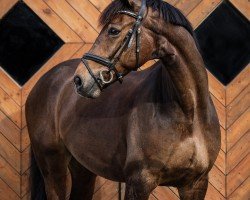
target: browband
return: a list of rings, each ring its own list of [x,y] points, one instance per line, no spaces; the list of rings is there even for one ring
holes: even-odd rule
[[[117,14],[125,14],[134,18],[137,19],[137,14],[134,13],[130,11],[125,10],[123,11],[118,11]]]

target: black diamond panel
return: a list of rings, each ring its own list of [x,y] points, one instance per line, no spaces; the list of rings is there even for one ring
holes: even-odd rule
[[[20,1],[0,20],[0,66],[4,68],[20,85],[23,85],[45,62],[63,45],[63,41],[25,4]]]
[[[249,63],[250,59],[250,26],[248,20],[235,8],[228,1],[224,1],[221,5],[220,4],[211,15],[197,28],[196,33],[198,41],[200,45],[201,51],[207,67],[211,73],[215,75],[224,85],[226,85],[237,76],[244,67]]]

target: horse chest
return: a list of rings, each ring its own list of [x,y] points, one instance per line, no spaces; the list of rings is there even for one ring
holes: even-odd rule
[[[167,168],[178,169],[188,169],[200,171],[204,171],[208,168],[209,164],[207,149],[206,145],[201,141],[200,142],[198,138],[192,137],[186,139],[175,146],[171,149],[171,154],[168,159],[166,163]]]
[[[142,147],[140,151],[144,156],[153,160],[157,160],[162,163],[168,172],[174,170],[186,170],[188,169],[192,171],[203,172],[207,170],[209,165],[209,159],[206,140],[205,142],[204,136],[199,126],[196,126],[194,130],[190,133],[190,126],[184,121],[178,121],[164,120],[160,121],[159,119],[155,120],[151,119],[147,126],[140,129],[143,133],[143,136],[137,136],[137,146],[138,142]],[[132,131],[133,135],[132,138],[134,138],[137,133]]]

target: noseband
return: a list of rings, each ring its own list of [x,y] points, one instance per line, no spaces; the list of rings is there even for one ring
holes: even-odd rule
[[[116,67],[115,67],[120,58],[122,54],[126,49],[130,48],[135,37],[136,39],[136,69],[140,68],[139,64],[140,52],[141,45],[140,44],[140,37],[141,31],[140,27],[142,23],[143,17],[146,11],[146,0],[142,0],[142,3],[141,8],[138,14],[136,14],[130,11],[118,11],[118,14],[123,14],[127,15],[136,19],[136,20],[132,27],[128,32],[125,37],[124,40],[120,46],[116,51],[111,59],[104,58],[100,56],[89,53],[84,54],[84,55],[81,59],[87,69],[89,73],[93,78],[96,83],[100,89],[101,90],[106,86],[112,82],[113,78],[113,73],[114,73],[120,83],[122,83],[124,74],[117,71]],[[88,63],[88,60],[90,60],[100,64],[109,68],[108,72],[110,76],[110,80],[109,81],[105,81],[102,74],[104,71],[100,71],[100,78],[95,76]]]

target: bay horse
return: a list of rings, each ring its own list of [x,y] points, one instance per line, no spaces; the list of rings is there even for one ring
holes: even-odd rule
[[[88,200],[92,199],[96,175],[118,182],[126,182],[125,200],[147,200],[151,192],[158,186],[172,186],[177,187],[181,200],[201,200],[205,198],[208,182],[208,174],[216,159],[220,148],[220,129],[217,115],[208,90],[208,79],[203,60],[196,43],[193,30],[189,22],[180,11],[169,4],[160,0],[114,0],[102,13],[100,21],[103,28],[89,52],[80,59],[68,60],[53,68],[40,79],[30,93],[26,103],[26,114],[28,130],[35,159],[44,180],[47,199],[52,200],[64,200],[66,196],[66,177],[68,167],[71,173],[72,185],[70,199],[79,199]],[[160,59],[157,63],[142,71],[135,71],[146,62],[154,59]],[[35,199],[39,192],[31,197]]]

